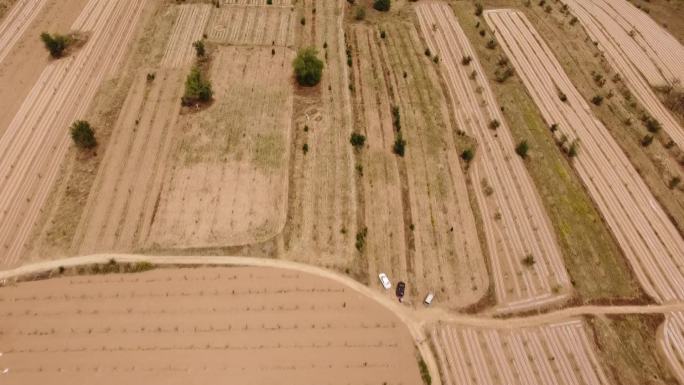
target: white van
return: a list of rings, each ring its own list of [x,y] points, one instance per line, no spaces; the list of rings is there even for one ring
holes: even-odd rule
[[[434,298],[434,293],[430,292],[429,292],[425,298],[424,301],[425,304],[429,306],[432,302]]]

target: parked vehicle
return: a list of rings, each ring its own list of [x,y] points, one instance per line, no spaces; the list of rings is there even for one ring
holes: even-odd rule
[[[385,273],[380,273],[379,275],[379,279],[383,287],[387,290],[391,288],[391,283],[389,279]]]
[[[397,285],[396,290],[396,294],[399,299],[403,298],[405,292],[405,288],[406,284],[402,281],[400,281]]]
[[[425,304],[429,306],[432,302],[434,298],[434,293],[430,292],[429,292],[425,298],[424,301]]]

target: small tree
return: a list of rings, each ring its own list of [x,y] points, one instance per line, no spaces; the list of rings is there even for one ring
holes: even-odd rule
[[[396,136],[396,137],[393,148],[393,152],[397,155],[403,157],[405,153],[406,140],[403,139],[401,132],[398,132]]]
[[[195,48],[196,52],[196,56],[199,58],[203,58],[206,54],[204,42],[202,40],[198,40],[193,43],[193,47]]]
[[[76,146],[82,149],[90,149],[94,148],[97,144],[93,129],[87,121],[79,120],[72,124],[71,129],[70,127],[71,136]]]
[[[299,84],[303,86],[314,86],[319,83],[322,75],[324,64],[317,56],[318,53],[316,49],[312,47],[300,49],[293,62],[293,66],[296,78]]]
[[[375,0],[373,4],[373,8],[379,11],[381,11],[386,12],[390,10],[391,6],[391,0]]]
[[[353,134],[352,132],[350,139],[350,143],[357,149],[359,149],[363,147],[365,143],[366,138],[364,135],[354,132]]]
[[[523,159],[527,157],[528,149],[529,151],[529,146],[526,140],[521,140],[518,144],[515,149],[516,153]]]
[[[213,95],[211,84],[202,74],[199,68],[195,66],[192,69],[186,80],[185,87],[185,92],[181,102],[187,106],[199,102],[207,102],[211,100]]]
[[[468,163],[474,159],[474,150],[471,148],[466,148],[461,154],[461,158],[467,163]]]
[[[527,266],[528,267],[532,267],[536,262],[535,258],[531,254],[527,254],[522,260],[523,265]]]
[[[63,54],[69,43],[69,37],[57,34],[52,35],[44,31],[41,35],[41,39],[50,53],[53,58],[60,58]]]

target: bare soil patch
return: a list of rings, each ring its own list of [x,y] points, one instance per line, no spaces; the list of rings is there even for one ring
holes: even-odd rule
[[[161,269],[138,274],[75,276],[23,283],[0,289],[0,300],[3,304],[0,325],[3,354],[0,358],[0,367],[10,369],[3,377],[3,384],[26,384],[92,382],[107,384],[134,383],[143,380],[149,384],[213,383],[222,378],[253,384],[317,384],[323,382],[332,384],[363,383],[370,378],[390,384],[419,384],[420,380],[412,338],[400,320],[373,301],[338,283],[303,273],[286,270],[262,268],[189,268],[185,269]]]

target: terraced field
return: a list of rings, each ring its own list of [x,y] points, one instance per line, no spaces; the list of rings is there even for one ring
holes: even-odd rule
[[[534,327],[528,327],[512,329],[495,329],[460,326],[456,324],[440,324],[433,327],[430,334],[433,344],[436,348],[444,385],[517,385],[577,384],[598,385],[606,385],[611,384],[596,357],[591,336],[586,330],[582,321],[578,319],[571,320]]]
[[[356,129],[367,137],[367,145],[359,153],[362,160],[365,210],[365,225],[369,228],[365,255],[368,260],[368,275],[373,281],[379,272],[386,272],[396,279],[408,280],[411,284],[412,298],[419,300],[429,291],[438,293],[441,302],[455,307],[470,305],[481,299],[489,288],[487,269],[467,191],[466,182],[454,144],[453,130],[446,112],[446,102],[441,94],[438,77],[429,60],[420,53],[421,44],[415,26],[408,24],[382,26],[383,30],[393,38],[382,40],[376,30],[360,26],[352,29],[350,40],[354,59],[354,111],[357,116]],[[405,158],[399,157],[391,152],[398,131],[408,142]],[[394,123],[392,108],[398,108],[399,124]]]
[[[215,42],[223,44],[277,46],[292,46],[294,42],[294,23],[296,15],[292,7],[225,6],[213,12],[207,31],[209,40]]]
[[[68,128],[72,122],[82,116],[101,83],[115,70],[122,59],[145,0],[133,0],[114,3],[106,1],[91,0],[85,11],[90,16],[79,18],[71,30],[92,32],[90,39],[79,52],[72,56],[53,63],[46,68],[10,124],[0,138],[0,174],[3,182],[0,186],[0,249],[3,255],[2,265],[11,265],[17,262],[20,255],[25,252],[25,244],[34,222],[38,216],[59,169],[60,164],[69,145]]]
[[[27,29],[31,23],[37,16],[48,0],[19,0],[12,8],[0,24],[0,62],[2,62]]]
[[[486,12],[485,17],[538,106],[549,126],[556,125],[557,131],[553,134],[564,147],[578,139],[580,144],[579,152],[572,162],[630,262],[640,282],[646,291],[658,301],[665,302],[684,298],[684,240],[655,199],[637,172],[602,123],[593,116],[587,103],[571,83],[564,71],[549,49],[522,13],[511,10],[494,10]],[[559,93],[566,95],[567,101],[560,100]]]
[[[500,311],[522,310],[557,302],[567,298],[570,287],[569,280],[553,231],[532,181],[515,149],[509,130],[490,89],[476,55],[448,5],[442,2],[427,2],[416,5],[419,22],[431,52],[439,58],[458,127],[477,141],[475,157],[471,163],[469,171],[484,224],[484,230],[491,259],[496,297]],[[467,56],[471,59],[465,66],[461,61]]]
[[[589,34],[598,44],[615,70],[619,73],[637,99],[662,126],[664,130],[680,148],[684,148],[684,129],[675,118],[660,101],[650,86],[657,86],[679,84],[684,80],[684,48],[670,35],[640,11],[632,10],[633,6],[623,0],[608,2],[601,0],[569,0],[565,2],[582,23]]]

